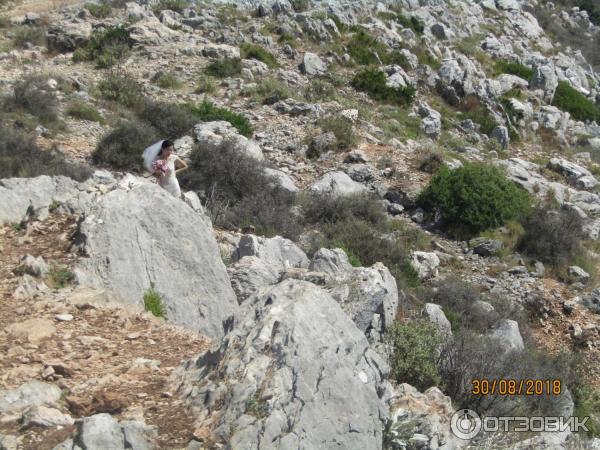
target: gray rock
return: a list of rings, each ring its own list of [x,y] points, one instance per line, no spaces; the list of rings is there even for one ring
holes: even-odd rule
[[[503,126],[497,126],[491,131],[490,137],[496,140],[500,145],[502,149],[506,150],[508,147],[510,142],[510,138],[509,133],[507,127]]]
[[[333,132],[325,132],[327,133],[322,133],[313,137],[309,144],[309,153],[306,154],[309,156],[313,155],[317,156],[329,151],[334,150],[337,143],[337,138]]]
[[[125,13],[128,18],[133,21],[139,21],[143,19],[152,18],[154,15],[150,9],[145,5],[141,5],[135,2],[127,2],[125,6]]]
[[[558,80],[554,66],[549,64],[544,65],[534,65],[534,75],[529,84],[530,89],[540,89],[543,91],[545,102],[551,103],[558,84]]]
[[[479,238],[470,242],[473,247],[473,252],[481,256],[492,256],[504,247],[502,241],[493,239]]]
[[[522,351],[524,348],[524,344],[519,329],[518,322],[507,319],[502,321],[490,332],[489,336],[498,343],[500,352],[502,353],[512,351]]]
[[[0,434],[0,450],[18,450],[19,448],[19,443],[16,436],[10,435],[6,435]],[[71,450],[70,447],[69,450]]]
[[[239,47],[223,44],[208,44],[203,46],[201,50],[202,55],[206,57],[218,59],[227,58],[240,58],[240,52]]]
[[[24,427],[32,426],[51,427],[73,425],[74,421],[70,415],[62,413],[60,410],[41,405],[39,406],[34,406],[30,408],[23,414],[22,421]]]
[[[147,425],[142,422],[128,420],[119,422],[124,435],[125,448],[133,450],[153,450],[158,448],[156,440],[158,436],[158,431],[157,427]]]
[[[219,151],[222,145],[227,145],[232,147],[240,153],[258,160],[264,160],[263,152],[257,142],[239,134],[235,128],[228,122],[222,121],[216,121],[214,122],[208,122],[197,124],[194,128],[194,134],[199,145],[204,147],[211,151]]]
[[[549,168],[567,177],[570,183],[576,187],[583,189],[591,189],[599,184],[593,175],[585,168],[576,164],[561,158],[552,158],[548,163],[548,168]]]
[[[17,287],[13,293],[13,297],[18,300],[22,300],[35,298],[49,291],[48,287],[43,281],[39,281],[29,275],[26,274],[20,278]]]
[[[133,23],[128,29],[130,38],[135,44],[150,46],[155,46],[164,45],[175,40],[179,35],[178,31],[173,30],[160,22],[156,17],[152,16]]]
[[[224,335],[224,327],[231,319],[237,308],[237,302],[219,253],[218,247],[206,219],[185,204],[154,184],[146,183],[128,191],[117,189],[105,195],[86,212],[85,219],[80,226],[78,240],[80,251],[90,257],[82,259],[75,273],[80,284],[112,290],[121,301],[143,305],[143,295],[152,285],[160,295],[167,311],[167,319],[198,331],[212,338],[218,339]]]
[[[321,248],[315,253],[309,266],[309,270],[317,272],[323,272],[332,276],[336,276],[345,274],[352,270],[353,268],[348,259],[348,257],[345,251],[339,248],[331,249]]]
[[[275,184],[285,191],[292,193],[298,193],[300,190],[295,184],[294,180],[286,173],[280,170],[269,168],[264,169],[266,175],[271,177],[275,180]]]
[[[48,273],[50,269],[41,256],[35,257],[28,254],[21,259],[20,266],[25,268],[26,273],[36,277],[40,277],[44,276]]]
[[[12,178],[0,180],[0,224],[9,223],[17,223],[24,219],[30,207],[33,213],[42,217],[48,214],[48,207],[54,202],[60,203],[62,208],[71,213],[81,213],[84,207],[91,199],[91,194],[84,192],[82,187],[75,181],[69,178],[60,176],[54,177],[41,176],[34,178]]]
[[[231,332],[217,351],[204,353],[184,366],[177,376],[183,379],[181,390],[199,407],[208,408],[221,405],[215,415],[198,417],[197,426],[208,426],[211,440],[229,445],[233,448],[260,448],[262,442],[274,449],[309,448],[382,449],[383,425],[388,412],[383,399],[390,390],[384,379],[389,370],[385,362],[369,348],[368,341],[329,294],[312,284],[294,280],[287,280],[246,301],[243,316],[248,318]],[[223,377],[211,376],[218,366]]]
[[[310,190],[316,193],[331,195],[335,197],[362,193],[366,192],[366,187],[363,185],[352,180],[346,173],[338,171],[333,171],[325,174],[316,181],[310,186]]]
[[[414,268],[418,275],[422,279],[426,279],[438,276],[438,266],[440,265],[440,261],[437,255],[432,252],[428,252],[416,251],[412,253],[410,261],[411,266]]]
[[[433,303],[426,303],[423,309],[424,314],[431,322],[435,324],[441,334],[442,335],[447,337],[452,335],[451,325],[444,313],[441,306]]]
[[[55,50],[62,53],[71,52],[86,45],[91,37],[92,33],[92,25],[88,21],[76,19],[72,21],[64,21],[53,24],[50,26],[46,35],[49,49]]]
[[[301,72],[306,75],[311,77],[315,76],[319,76],[325,74],[327,70],[327,66],[315,53],[306,52],[303,57],[300,67]]]
[[[582,304],[596,314],[600,314],[600,288],[595,288],[589,295],[582,298],[581,301]]]
[[[570,266],[568,269],[568,275],[574,279],[575,281],[584,282],[588,281],[590,278],[590,274],[581,268],[577,266]]]
[[[309,266],[309,261],[306,255],[296,244],[289,240],[278,236],[271,238],[258,237],[250,234],[245,234],[239,241],[238,247],[233,256],[235,262],[246,256],[254,256],[262,260],[267,264],[276,270],[282,271],[290,267],[298,267],[305,268]]]
[[[442,129],[441,114],[437,111],[429,107],[425,102],[421,102],[418,108],[418,112],[422,119],[421,128],[428,137],[435,139],[439,138]]]
[[[30,407],[46,405],[52,405],[59,401],[62,395],[61,389],[54,385],[34,380],[21,385],[17,388],[8,390],[0,390],[0,413],[12,413],[21,411]]]
[[[518,0],[495,0],[496,5],[498,9],[507,10],[515,10],[520,11],[521,8]]]
[[[262,287],[276,284],[280,278],[281,267],[274,267],[262,259],[254,256],[244,256],[228,268],[232,287],[237,296],[238,300],[240,304],[252,295],[256,294]]]
[[[74,440],[74,444],[79,446],[83,450],[96,450],[100,449],[125,450],[125,445],[123,431],[116,420],[108,414],[103,413],[84,418],[78,425],[78,434]]]

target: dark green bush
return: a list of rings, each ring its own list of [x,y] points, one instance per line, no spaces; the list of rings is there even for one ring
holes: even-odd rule
[[[581,93],[574,88],[566,81],[559,81],[558,86],[555,92],[552,104],[557,107],[565,111],[570,113],[574,120],[585,121],[587,120],[600,122],[600,109],[596,104],[589,100]]]
[[[336,150],[341,151],[345,151],[350,149],[356,145],[358,140],[351,122],[344,117],[336,116],[329,116],[319,120],[318,123],[319,127],[325,132],[333,132],[336,137]]]
[[[531,257],[557,268],[565,266],[583,251],[581,244],[583,237],[582,220],[574,210],[552,210],[546,207],[540,207],[533,210],[531,215],[524,220],[523,224],[525,233],[517,244],[517,249]]]
[[[172,139],[177,139],[189,131],[198,121],[190,111],[185,107],[180,105],[146,99],[139,108],[138,115],[141,119],[150,124],[165,138]]]
[[[30,114],[38,118],[42,123],[47,124],[58,121],[58,109],[59,103],[56,94],[48,85],[50,77],[46,75],[31,75],[26,77],[21,81],[16,83],[14,87],[14,94],[13,98],[9,100],[7,106],[12,106],[23,109]]]
[[[352,86],[356,89],[368,93],[371,98],[384,102],[394,104],[405,106],[411,104],[415,98],[416,90],[411,86],[407,86],[403,88],[393,88],[386,85],[387,78],[385,73],[376,68],[368,68],[356,74],[352,81]]]
[[[423,391],[430,387],[441,385],[441,378],[438,368],[438,349],[442,341],[436,326],[432,322],[418,320],[405,323],[395,322],[389,327],[386,333],[386,339],[392,350],[390,363],[391,367],[391,377],[398,383],[408,383]]]
[[[73,55],[73,61],[77,62],[84,61],[95,61],[98,68],[107,68],[115,65],[127,54],[133,43],[130,37],[128,29],[123,25],[111,26],[98,30],[94,31],[90,40],[85,47],[77,49]]]
[[[23,177],[34,177],[42,175],[63,175],[82,182],[91,176],[91,171],[88,167],[66,161],[63,155],[55,151],[43,150],[37,146],[34,139],[20,132],[4,127],[0,127],[0,178]]]
[[[97,85],[102,97],[107,100],[113,101],[129,108],[135,108],[141,105],[144,99],[141,85],[134,80],[134,79],[127,76],[111,75]]]
[[[67,108],[66,113],[70,116],[78,119],[97,122],[102,122],[102,117],[97,109],[81,100],[77,100],[70,103]]]
[[[522,78],[526,80],[531,80],[534,74],[533,69],[517,62],[505,60],[498,60],[494,65],[494,72],[497,74],[511,74]]]
[[[266,64],[269,68],[274,68],[278,67],[278,63],[276,57],[270,52],[265,49],[259,45],[247,43],[243,43],[240,47],[240,53],[242,59],[254,59],[262,62]]]
[[[206,67],[205,72],[208,75],[220,78],[232,77],[240,74],[242,69],[241,58],[224,58],[212,62]]]
[[[93,16],[97,18],[106,18],[110,16],[112,12],[112,8],[109,3],[104,2],[99,3],[86,3],[84,6],[90,13]]]
[[[159,140],[159,136],[156,130],[151,126],[141,122],[123,122],[114,129],[104,135],[94,151],[92,155],[92,159],[95,164],[108,166],[118,170],[123,170],[133,172],[142,171],[142,153],[145,148]]]
[[[443,167],[434,175],[429,184],[419,195],[418,202],[426,211],[432,212],[436,209],[440,211],[443,223],[454,236],[471,236],[487,229],[499,227],[509,220],[518,219],[526,214],[530,205],[530,197],[525,191],[517,187],[512,181],[508,180],[502,170],[494,166],[483,164],[468,164],[453,170]]]
[[[191,108],[192,114],[200,121],[205,121],[205,122],[222,120],[231,123],[239,132],[241,134],[247,137],[251,136],[253,131],[249,120],[245,116],[233,112],[225,108],[221,108],[214,105],[212,102],[204,101],[201,104]]]

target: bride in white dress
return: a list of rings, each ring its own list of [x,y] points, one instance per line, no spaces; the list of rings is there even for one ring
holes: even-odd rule
[[[188,167],[187,163],[173,153],[174,149],[173,142],[166,140],[162,143],[160,152],[158,154],[158,159],[166,161],[167,169],[165,175],[158,172],[154,174],[157,179],[158,184],[174,196],[181,199],[181,190],[176,175],[179,172],[187,169]]]

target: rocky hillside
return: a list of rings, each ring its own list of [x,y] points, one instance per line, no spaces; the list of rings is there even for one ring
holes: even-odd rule
[[[225,0],[78,1],[0,0],[0,367],[0,449],[300,449],[600,448],[600,157],[600,18],[597,6],[585,0],[399,0],[395,1]],[[462,407],[484,416],[505,415],[588,417],[588,433],[481,433],[470,441],[458,439],[450,430],[451,415]],[[190,169],[177,175],[185,195],[179,200],[157,186],[141,166],[141,151],[161,139],[171,139]],[[473,394],[475,380],[544,380],[538,393]]]

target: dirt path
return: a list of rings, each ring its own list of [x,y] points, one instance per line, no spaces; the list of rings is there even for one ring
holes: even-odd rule
[[[52,214],[46,221],[36,223],[27,230],[18,230],[8,225],[0,229],[0,347],[0,389],[11,389],[33,379],[57,384],[65,393],[60,409],[76,418],[107,411],[117,418],[143,419],[147,424],[157,426],[160,439],[159,447],[165,449],[185,447],[191,438],[193,419],[181,401],[170,395],[168,383],[169,375],[183,361],[203,351],[210,343],[195,333],[168,324],[136,308],[114,304],[106,293],[68,286],[61,289],[51,289],[33,298],[18,299],[12,294],[23,278],[19,269],[21,255],[42,256],[50,266],[69,268],[75,263],[75,256],[68,252],[69,238],[75,227],[75,218]],[[72,427],[57,429],[36,427],[23,430],[16,416],[14,420],[0,420],[0,434],[19,436],[22,449],[50,449],[71,435]],[[61,321],[56,319],[57,314],[71,315],[73,320]],[[52,279],[45,278],[46,283],[52,285]],[[39,340],[37,333],[47,334]]]

